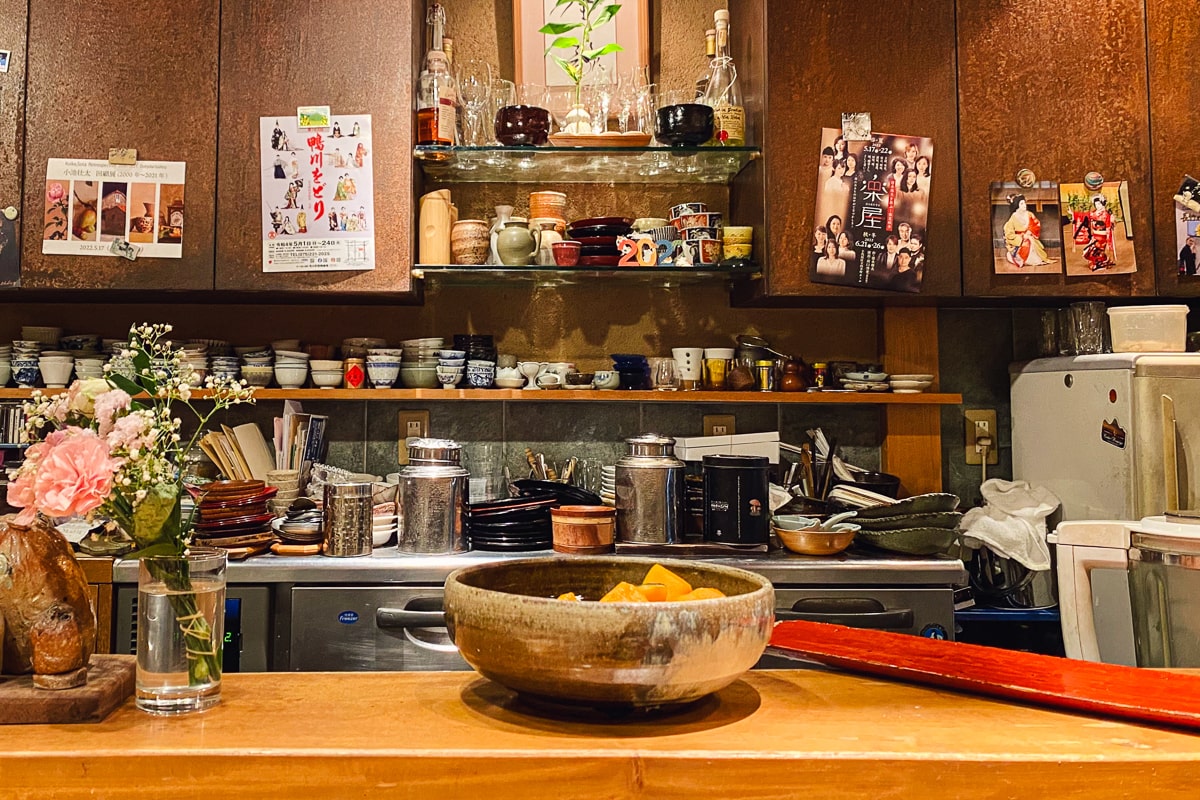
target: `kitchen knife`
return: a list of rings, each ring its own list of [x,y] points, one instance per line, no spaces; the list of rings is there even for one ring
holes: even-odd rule
[[[1200,676],[1091,662],[880,631],[859,629],[819,622],[789,621],[777,623],[767,649],[768,653],[882,677],[1019,701],[1031,704],[1152,724],[1177,726],[1200,731]]]

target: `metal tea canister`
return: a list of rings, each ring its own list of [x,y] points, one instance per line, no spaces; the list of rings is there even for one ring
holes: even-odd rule
[[[349,358],[344,360],[344,387],[348,389],[360,389],[364,387],[366,380],[366,375],[365,360],[358,358]]]
[[[399,522],[397,534],[397,552],[421,555],[449,554],[468,550],[464,522],[468,491],[469,471],[461,466],[461,445],[454,441],[441,439],[415,439],[408,446],[409,464],[399,473]]]
[[[370,482],[346,482],[342,483],[327,483],[324,488],[323,521],[324,555],[336,557],[350,557],[368,555],[372,552],[373,510],[372,490],[374,485]]]
[[[683,530],[683,509],[685,464],[674,455],[675,438],[649,433],[626,440],[629,452],[616,463],[617,540],[625,542],[667,544],[680,542]]]

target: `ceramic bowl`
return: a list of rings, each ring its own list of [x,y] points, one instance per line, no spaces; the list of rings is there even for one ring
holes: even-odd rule
[[[320,388],[336,388],[341,386],[344,376],[342,370],[314,370],[311,373],[313,384]]]
[[[345,363],[341,360],[320,360],[314,359],[310,361],[310,366],[313,372],[320,371],[342,371]]]
[[[756,663],[766,646],[773,624],[774,592],[769,581],[759,575],[729,567],[666,559],[579,556],[508,561],[471,566],[452,572],[445,584],[445,614],[448,631],[464,658],[484,676],[520,694],[562,703],[614,708],[651,707],[690,702],[726,687]],[[621,580],[639,584],[654,563],[661,563],[693,585],[720,589],[727,597],[701,601],[645,603],[594,603]],[[568,591],[583,596],[586,602],[567,602],[553,599]]]
[[[698,103],[684,103],[659,107],[656,112],[655,129],[655,139],[661,143],[674,146],[699,146],[712,139],[714,130],[714,112],[711,106]]]
[[[439,384],[436,367],[410,367],[400,366],[399,375],[402,386],[409,388],[437,388]]]
[[[620,376],[616,371],[608,370],[594,372],[593,381],[593,385],[595,389],[609,390],[618,388],[620,384]]]
[[[11,362],[0,362],[0,388],[6,386],[10,380],[12,375]]]
[[[853,541],[861,526],[850,523],[837,523],[829,530],[821,530],[817,527],[801,530],[789,530],[773,524],[773,531],[786,549],[799,554],[817,556],[833,555],[846,549]]]
[[[368,362],[366,366],[371,385],[375,388],[391,388],[399,376],[400,362],[392,362]]]
[[[248,385],[256,387],[265,387],[269,385],[274,375],[274,371],[273,367],[267,366],[256,366],[249,365],[241,367],[241,377],[246,381]]]
[[[739,244],[724,242],[722,248],[723,257],[727,260],[732,260],[736,259],[745,260],[749,260],[752,255],[752,245],[746,244]]]
[[[519,376],[515,378],[509,377],[496,377],[494,380],[494,385],[499,388],[506,389],[519,389],[524,387],[526,383],[524,378]]]
[[[574,372],[566,374],[564,385],[569,388],[591,388],[595,377],[595,373],[584,373]]]
[[[301,366],[281,366],[277,365],[274,369],[274,375],[276,380],[280,387],[289,389],[300,388],[304,383],[308,374],[308,369],[307,365]]]

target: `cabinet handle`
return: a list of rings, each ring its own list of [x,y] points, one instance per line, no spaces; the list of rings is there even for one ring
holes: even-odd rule
[[[376,623],[378,627],[386,629],[429,628],[445,627],[445,615],[443,611],[414,611],[405,609],[387,608],[380,607],[376,612]]]
[[[914,618],[913,611],[905,608],[876,612],[802,612],[778,610],[774,614],[777,621],[798,620],[830,623],[859,628],[891,630],[898,630],[912,627]]]

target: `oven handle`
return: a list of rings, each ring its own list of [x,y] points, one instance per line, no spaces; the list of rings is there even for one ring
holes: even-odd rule
[[[376,612],[376,626],[383,629],[400,629],[407,640],[418,647],[436,652],[453,653],[458,651],[454,644],[437,644],[421,640],[412,635],[409,628],[442,628],[446,626],[444,611],[414,611],[405,609],[387,608],[380,607]]]
[[[799,612],[791,610],[775,610],[776,621],[797,620],[831,623],[859,628],[893,630],[910,628],[913,626],[914,616],[912,609],[900,608],[883,611],[861,612]]]

